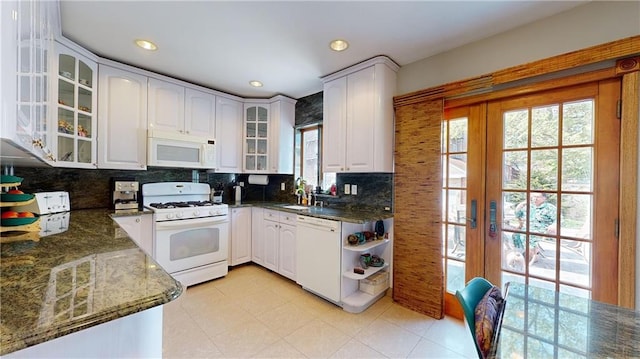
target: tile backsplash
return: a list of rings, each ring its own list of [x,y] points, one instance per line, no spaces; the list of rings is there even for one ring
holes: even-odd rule
[[[110,206],[109,186],[111,177],[126,177],[133,178],[142,184],[156,182],[167,182],[172,181],[191,182],[193,178],[191,169],[149,168],[145,171],[136,171],[57,168],[32,168],[22,167],[15,169],[15,175],[24,178],[20,189],[28,193],[44,191],[69,191],[72,209],[106,208]],[[392,209],[393,173],[358,173],[356,174],[337,174],[338,196],[323,195],[321,199],[328,206],[338,208],[360,208],[383,209],[387,207]],[[256,185],[248,184],[248,174],[207,173],[203,170],[198,171],[199,182],[207,183],[212,187],[219,183],[224,186],[223,203],[235,204],[233,187],[236,182],[245,182],[242,201],[266,201],[295,203],[297,198],[294,194],[294,175],[269,174],[269,185]],[[345,183],[358,185],[358,195],[344,195],[344,187]],[[281,190],[281,183],[285,183],[285,191]]]

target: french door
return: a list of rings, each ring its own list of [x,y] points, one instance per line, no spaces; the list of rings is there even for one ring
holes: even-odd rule
[[[448,293],[453,293],[474,276],[483,276],[498,286],[510,281],[526,283],[613,303],[617,300],[617,228],[619,188],[619,121],[616,116],[616,103],[619,99],[620,83],[617,79],[602,81],[451,109],[445,112],[443,127],[443,249]]]

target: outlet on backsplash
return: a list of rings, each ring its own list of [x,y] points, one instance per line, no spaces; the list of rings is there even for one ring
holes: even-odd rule
[[[330,208],[332,205],[359,208],[370,208],[382,210],[393,211],[393,173],[337,173],[336,178],[337,188],[349,188],[343,193],[348,195],[341,195],[333,201],[331,197],[327,198]]]

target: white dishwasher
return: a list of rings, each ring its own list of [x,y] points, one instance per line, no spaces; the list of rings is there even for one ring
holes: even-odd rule
[[[341,222],[307,216],[297,215],[297,246],[296,255],[297,267],[296,282],[305,289],[336,303],[340,303],[341,279]]]

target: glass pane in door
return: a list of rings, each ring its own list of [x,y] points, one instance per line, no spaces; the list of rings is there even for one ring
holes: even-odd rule
[[[528,107],[502,112],[502,137],[502,220],[501,224],[502,242],[502,284],[510,281],[525,282],[558,290],[570,291],[588,295],[591,284],[591,228],[593,208],[593,134],[593,99]]]
[[[443,239],[443,249],[445,266],[446,288],[447,292],[454,293],[465,286],[466,248],[465,244],[467,216],[466,212],[467,198],[467,154],[468,132],[468,119],[464,117],[444,121],[442,129],[443,197],[442,221]]]

